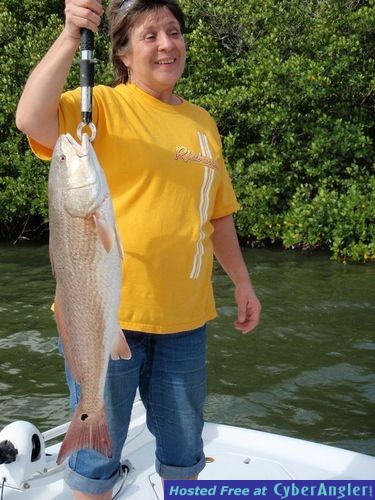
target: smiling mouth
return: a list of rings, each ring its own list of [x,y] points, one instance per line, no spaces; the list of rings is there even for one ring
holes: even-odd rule
[[[156,61],[155,64],[160,65],[169,65],[175,63],[177,59],[175,58],[169,58],[171,59],[159,60],[161,61]]]

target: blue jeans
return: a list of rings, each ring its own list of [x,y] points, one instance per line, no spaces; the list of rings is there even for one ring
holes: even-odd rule
[[[155,467],[160,476],[166,479],[187,479],[200,473],[205,465],[202,436],[203,424],[203,411],[206,393],[205,353],[206,339],[206,325],[191,331],[169,334],[151,334],[129,331],[124,332],[132,353],[132,359],[126,360],[110,361],[106,380],[105,395],[106,410],[113,444],[113,455],[110,459],[93,450],[83,449],[71,455],[65,478],[68,485],[73,489],[89,494],[100,494],[112,489],[119,476],[121,451],[127,435],[134,398],[138,386],[147,414],[147,426],[156,439],[156,454]],[[66,367],[66,374],[70,392],[70,399],[72,410],[77,406],[81,390]]]

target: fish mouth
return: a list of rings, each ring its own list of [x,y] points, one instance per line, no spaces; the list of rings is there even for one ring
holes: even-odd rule
[[[65,138],[68,143],[68,145],[72,147],[77,155],[78,156],[82,158],[83,157],[88,156],[88,152],[87,148],[83,147],[82,144],[81,144],[74,139],[73,136],[68,133],[66,135],[65,133]]]

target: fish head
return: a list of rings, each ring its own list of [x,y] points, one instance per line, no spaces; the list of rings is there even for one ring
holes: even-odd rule
[[[87,134],[83,134],[81,144],[76,141],[70,134],[63,134],[59,138],[55,146],[51,164],[50,183],[50,193],[58,189],[63,199],[63,204],[66,211],[73,217],[87,217],[94,214],[109,194],[108,188],[103,171],[96,156]]]

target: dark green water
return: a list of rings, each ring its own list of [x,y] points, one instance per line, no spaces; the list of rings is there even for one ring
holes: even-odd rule
[[[208,359],[208,395],[206,413],[207,420],[258,429],[324,443],[375,455],[375,288],[375,267],[370,265],[343,265],[330,261],[326,254],[304,254],[273,250],[243,250],[263,308],[261,324],[253,334],[245,336],[232,329],[235,313],[232,284],[217,267],[214,278],[219,318],[209,324]],[[69,415],[62,360],[57,351],[55,326],[49,309],[54,290],[46,246],[0,246],[0,399],[1,403],[0,428],[16,419],[30,420],[43,430],[66,421]]]

